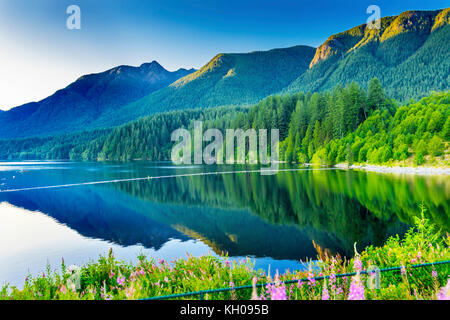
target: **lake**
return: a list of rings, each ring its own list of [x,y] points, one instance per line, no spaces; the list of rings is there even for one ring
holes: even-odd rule
[[[170,178],[48,188],[43,187],[111,180],[220,171],[256,170],[257,166],[176,166],[162,162],[97,163],[87,162],[0,162],[0,190],[31,188],[27,190],[12,192],[0,192],[0,284],[22,285],[29,272],[34,275],[44,272],[47,264],[58,271],[63,257],[66,265],[81,265],[106,254],[111,247],[118,259],[135,262],[139,253],[168,261],[191,254],[197,256],[206,254],[227,255],[232,259],[250,257],[258,268],[284,271],[305,267],[299,260],[316,259],[318,250],[344,256],[353,256],[355,242],[359,251],[369,245],[381,245],[390,235],[403,234],[420,214],[419,206],[422,202],[427,207],[426,216],[443,230],[450,231],[450,179],[446,176],[424,176],[384,174],[327,168],[318,169],[304,168],[298,171],[284,171],[274,175],[262,175],[258,173],[242,173],[176,177]],[[293,168],[283,164],[283,169]]]

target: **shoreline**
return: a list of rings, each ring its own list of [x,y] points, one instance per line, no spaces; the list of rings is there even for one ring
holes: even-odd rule
[[[390,166],[376,165],[354,165],[348,166],[348,164],[341,163],[336,165],[333,167],[344,169],[356,169],[363,170],[371,172],[385,173],[402,174],[430,175],[450,175],[450,168],[428,167],[412,167],[408,166],[404,167],[396,166],[388,167]]]

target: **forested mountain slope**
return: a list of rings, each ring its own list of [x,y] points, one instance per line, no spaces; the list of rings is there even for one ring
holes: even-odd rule
[[[162,113],[142,118],[111,130],[100,130],[51,138],[40,138],[0,141],[0,159],[55,159],[116,160],[123,161],[135,159],[158,160],[170,160],[172,145],[170,134],[176,129],[185,127],[192,131],[194,121],[198,120],[203,121],[203,129],[216,128],[224,132],[227,128],[240,129],[268,129],[275,128],[280,130],[280,158],[288,162],[327,164],[334,164],[342,162],[377,163],[388,163],[412,161],[417,165],[427,163],[449,166],[448,151],[450,139],[450,92],[435,93],[417,102],[412,102],[402,106],[386,96],[378,79],[371,79],[367,92],[354,82],[345,87],[337,86],[330,91],[315,93],[297,93],[293,95],[271,96],[250,108],[236,107],[225,107],[202,109],[189,109]]]
[[[254,104],[267,96],[278,92],[307,70],[315,51],[313,47],[303,46],[298,46],[289,48],[236,54],[219,54],[199,70],[175,82],[168,87],[153,93],[111,114],[105,115],[99,125],[109,124],[114,125],[132,120],[136,118],[154,113],[187,108],[204,108],[231,105],[245,105]]]
[[[323,146],[318,146],[317,151],[312,157],[311,161],[320,164],[334,164],[342,162],[353,163],[360,163],[398,165],[422,165],[426,163],[430,165],[436,165],[448,167],[450,163],[449,153],[450,137],[450,93],[435,93],[407,106],[402,106],[393,113],[386,110],[377,110],[353,132],[340,139],[332,140]]]
[[[311,91],[319,91],[330,89],[338,84],[344,85],[353,81],[360,83],[363,87],[367,87],[368,81],[375,77],[379,79],[390,97],[404,102],[412,98],[418,98],[428,95],[432,90],[443,91],[450,89],[450,8],[442,10],[432,11],[408,11],[393,17],[385,17],[381,19],[381,30],[370,29],[364,24],[332,36],[318,48],[310,64],[310,69],[286,88],[284,92]]]

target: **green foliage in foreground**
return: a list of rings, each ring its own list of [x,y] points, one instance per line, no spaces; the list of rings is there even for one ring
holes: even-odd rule
[[[422,218],[416,220],[416,226],[409,231],[403,240],[392,236],[383,247],[370,247],[348,261],[338,256],[330,257],[324,250],[318,249],[320,259],[314,268],[304,271],[287,272],[281,275],[275,274],[275,285],[249,290],[234,290],[229,292],[208,294],[205,298],[210,299],[297,299],[411,299],[441,299],[450,297],[449,284],[450,266],[443,265],[421,268],[411,268],[412,264],[441,261],[450,259],[450,238],[448,234],[444,238],[424,217],[422,211]],[[260,283],[273,282],[271,275],[255,269],[249,259],[231,262],[225,258],[220,258],[209,255],[196,258],[189,255],[186,259],[179,259],[170,264],[164,261],[155,262],[140,255],[138,264],[134,265],[116,260],[112,252],[107,256],[83,266],[79,269],[66,267],[63,262],[61,273],[51,272],[49,266],[46,273],[36,277],[28,277],[22,289],[5,286],[0,291],[0,299],[136,299],[187,292]],[[368,269],[373,266],[381,268],[396,266],[404,266],[401,272],[382,272],[379,290],[368,284],[372,282],[367,275],[361,275],[358,271]],[[348,277],[336,278],[336,274],[353,271],[359,273],[352,278]],[[327,282],[315,281],[312,276],[331,275]],[[305,278],[310,279],[286,285],[284,281]]]

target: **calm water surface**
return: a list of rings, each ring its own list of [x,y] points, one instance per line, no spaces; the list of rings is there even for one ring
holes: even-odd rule
[[[56,270],[64,257],[66,265],[79,265],[98,258],[112,248],[118,258],[127,261],[135,261],[139,252],[158,259],[170,260],[190,254],[199,255],[210,253],[217,255],[225,253],[234,258],[252,257],[257,268],[288,269],[303,268],[300,259],[315,258],[319,247],[332,253],[351,257],[355,241],[359,250],[370,244],[379,245],[391,235],[404,233],[418,214],[418,205],[423,202],[427,209],[427,215],[435,224],[450,232],[450,179],[446,176],[430,176],[392,175],[341,170],[304,170],[296,172],[280,172],[276,175],[264,176],[257,173],[184,177],[146,181],[138,181],[0,193],[0,285],[7,283],[20,286],[29,272],[33,274],[44,272],[48,262]],[[251,166],[173,166],[169,163],[134,162],[128,163],[43,162],[0,162],[0,190],[58,185],[107,180],[214,171],[257,169]]]

